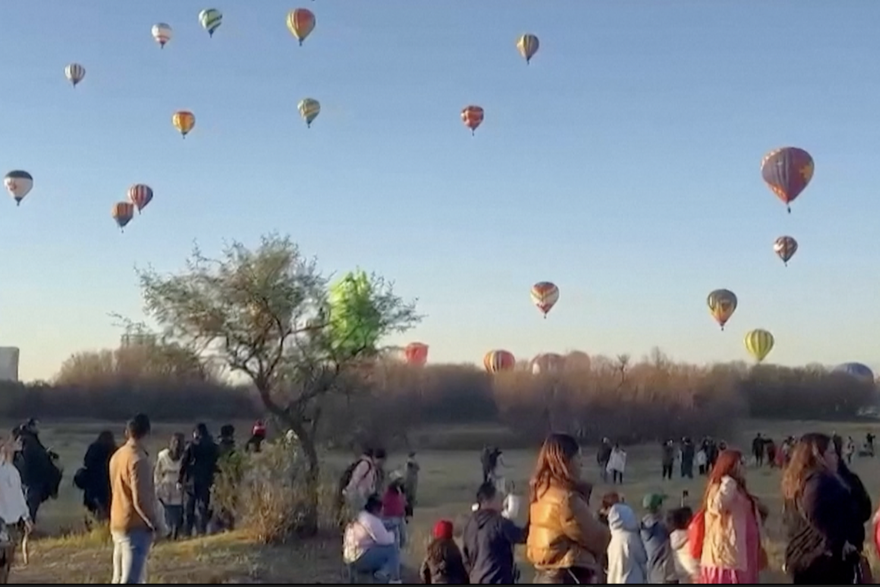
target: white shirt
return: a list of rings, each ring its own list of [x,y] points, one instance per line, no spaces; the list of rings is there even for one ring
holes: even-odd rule
[[[501,515],[506,519],[515,520],[519,513],[521,506],[521,497],[511,494],[507,494],[504,499]]]
[[[606,469],[608,471],[616,471],[622,473],[625,471],[626,465],[626,459],[627,457],[626,452],[622,449],[613,449]]]
[[[7,524],[12,525],[29,518],[29,512],[22,488],[20,475],[15,466],[8,462],[4,461],[0,461],[0,518]]]
[[[365,511],[361,511],[355,520],[350,523],[346,528],[343,541],[343,557],[345,562],[349,564],[355,562],[368,550],[374,546],[385,546],[396,544],[396,535],[387,529],[381,519]]]

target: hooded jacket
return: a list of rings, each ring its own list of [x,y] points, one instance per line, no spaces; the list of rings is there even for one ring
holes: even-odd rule
[[[675,572],[674,559],[668,530],[663,520],[653,514],[648,514],[643,518],[641,526],[641,537],[648,559],[648,582],[654,584],[665,584],[676,581],[677,577]]]
[[[611,536],[607,551],[608,561],[607,584],[643,584],[647,582],[647,564],[648,558],[640,534],[640,526],[635,514],[631,508],[624,504],[616,504],[609,510],[608,517]]]
[[[462,538],[463,546],[462,553],[465,566],[468,572],[471,584],[513,584],[515,579],[514,546],[525,542],[526,532],[509,520],[501,516],[500,512],[488,509],[477,509],[465,525]]]

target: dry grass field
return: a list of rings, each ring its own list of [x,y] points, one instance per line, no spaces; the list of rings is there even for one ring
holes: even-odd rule
[[[150,583],[254,583],[273,582],[302,583],[333,583],[341,580],[340,541],[338,536],[277,547],[257,547],[233,532],[204,539],[158,545],[153,552],[149,569]],[[33,544],[30,566],[14,570],[13,583],[106,583],[110,574],[110,548],[104,535],[82,533],[83,517],[79,493],[71,484],[71,478],[81,459],[86,446],[102,428],[101,424],[58,425],[44,424],[43,441],[61,454],[66,471],[60,498],[44,506],[38,528],[48,535]],[[450,518],[460,524],[468,512],[480,476],[479,457],[477,450],[450,450],[441,447],[466,445],[480,439],[504,446],[503,430],[470,428],[425,430],[411,438],[415,447],[429,447],[417,453],[423,469],[420,484],[420,505],[410,530],[411,538],[406,560],[414,567],[420,560],[433,523],[440,518]],[[688,490],[693,504],[702,492],[703,480],[662,482],[660,478],[659,446],[629,446],[627,479],[621,489],[628,501],[639,506],[643,493],[660,489],[677,502],[682,490]],[[772,567],[765,576],[765,583],[785,581],[778,569],[781,565],[779,471],[753,468],[748,476],[752,490],[771,507],[767,545]],[[743,424],[739,438],[727,440],[735,446],[744,447],[757,430],[775,437],[815,430],[851,435],[860,443],[867,431],[879,428],[870,424],[836,424],[805,422],[769,423],[750,421]],[[536,457],[534,451],[506,451],[507,477],[523,490]],[[874,459],[856,459],[853,466],[873,495],[880,496],[880,468]],[[159,425],[153,437],[154,448],[158,448],[173,431],[186,431],[190,426]],[[592,449],[587,449],[588,478],[599,482]],[[328,465],[340,470],[349,459],[345,455],[329,455]],[[405,455],[391,455],[389,468],[401,465]],[[593,496],[600,496],[607,488],[598,482]],[[524,569],[524,579],[529,579],[532,571]]]

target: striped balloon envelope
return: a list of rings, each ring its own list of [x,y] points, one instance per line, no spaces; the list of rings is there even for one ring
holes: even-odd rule
[[[143,208],[149,204],[153,198],[153,191],[149,186],[142,184],[135,184],[130,187],[127,193],[128,199],[137,209],[139,214]]]
[[[508,351],[504,350],[492,350],[485,354],[483,361],[484,366],[487,372],[492,373],[497,373],[511,370],[515,367],[516,361],[514,355]]]
[[[532,301],[543,314],[545,318],[548,312],[552,309],[559,299],[559,288],[552,282],[543,281],[539,282],[532,286],[531,291],[531,297]]]
[[[763,361],[773,348],[775,343],[773,335],[768,331],[761,329],[755,329],[746,334],[744,340],[744,344],[747,350],[759,363]]]

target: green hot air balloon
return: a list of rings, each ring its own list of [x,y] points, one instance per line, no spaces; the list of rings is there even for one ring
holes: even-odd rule
[[[328,299],[329,315],[328,332],[330,345],[335,355],[341,359],[356,357],[374,352],[383,332],[382,315],[375,303],[375,294],[372,281],[367,273],[361,270],[348,273],[331,285]]]

